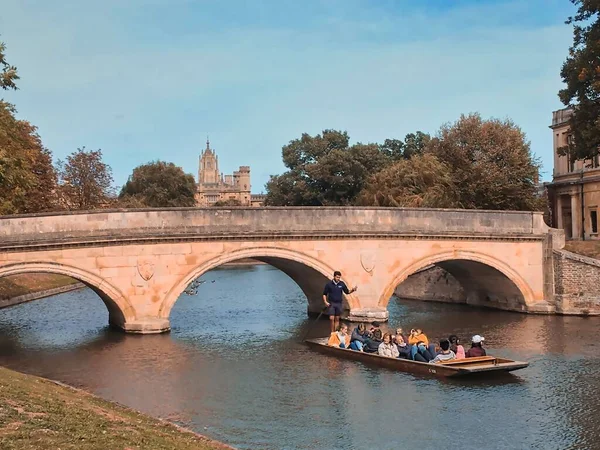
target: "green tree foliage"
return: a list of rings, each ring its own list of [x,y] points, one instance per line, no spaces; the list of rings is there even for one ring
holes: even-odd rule
[[[5,53],[6,49],[6,45],[2,42],[0,42],[0,87],[5,90],[11,89],[15,90],[17,89],[16,82],[19,78],[16,67],[12,66],[7,63]]]
[[[416,133],[410,133],[406,135],[404,141],[393,139],[386,139],[383,145],[380,146],[380,150],[389,156],[392,160],[397,161],[403,159],[408,159],[415,155],[422,154],[426,146],[431,139],[429,135],[418,130]]]
[[[600,139],[600,0],[570,0],[578,9],[576,15],[568,18],[567,23],[574,25],[574,39],[567,58],[561,70],[561,76],[567,87],[559,91],[559,98],[564,104],[573,108],[574,112],[570,120],[571,130],[573,138],[569,146],[560,150],[563,154],[568,152],[577,159],[585,160],[592,158],[599,153]]]
[[[267,193],[264,205],[292,205],[297,206],[344,205],[353,204],[362,189],[367,178],[390,163],[390,158],[375,144],[356,144],[349,147],[349,137],[345,131],[326,130],[321,134],[314,137],[304,133],[301,138],[292,141],[282,149],[283,161],[288,170],[284,174],[271,177],[266,186]]]
[[[186,173],[179,167],[172,163],[157,161],[136,167],[121,191],[119,197],[120,201],[125,201],[134,206],[157,207],[186,207],[195,205],[195,193],[196,189],[194,177]],[[138,203],[131,203],[135,199]]]
[[[84,146],[68,156],[66,162],[58,160],[59,188],[61,205],[65,208],[71,210],[87,210],[107,207],[113,203],[112,171],[110,167],[102,161],[102,150],[86,151]]]
[[[372,176],[359,196],[357,203],[363,206],[404,207],[422,207],[451,208],[458,207],[459,203],[451,171],[449,167],[430,154],[416,155],[409,159],[402,159]]]
[[[538,210],[543,207],[537,194],[537,187],[540,165],[539,160],[532,156],[529,143],[521,129],[509,120],[483,120],[479,114],[471,114],[460,118],[456,123],[442,126],[437,136],[430,141],[425,151],[434,156],[451,170],[458,204],[462,208],[505,210]]]
[[[26,121],[16,119],[14,106],[0,100],[0,214],[31,213],[55,209],[56,181],[56,174],[52,164],[51,152],[43,146],[35,126]]]

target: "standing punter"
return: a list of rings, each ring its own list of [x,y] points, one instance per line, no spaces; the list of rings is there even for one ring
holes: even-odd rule
[[[346,294],[351,294],[357,290],[356,286],[350,290],[343,281],[341,281],[341,271],[335,271],[333,275],[333,279],[326,284],[323,293],[323,298],[325,305],[329,308],[328,312],[330,320],[331,332],[337,331],[342,310],[342,291]]]

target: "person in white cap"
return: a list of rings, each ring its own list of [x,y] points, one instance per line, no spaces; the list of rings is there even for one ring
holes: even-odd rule
[[[486,356],[486,352],[481,343],[485,340],[483,336],[477,335],[472,336],[472,345],[470,349],[466,353],[466,358]]]

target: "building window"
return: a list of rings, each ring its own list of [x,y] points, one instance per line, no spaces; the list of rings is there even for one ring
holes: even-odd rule
[[[597,210],[591,210],[590,213],[591,233],[593,234],[597,234],[598,232],[598,225]]]
[[[569,154],[568,156],[568,160],[569,172],[574,172],[575,170],[575,158]]]

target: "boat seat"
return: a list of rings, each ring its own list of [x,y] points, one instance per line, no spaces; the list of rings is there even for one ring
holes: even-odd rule
[[[482,363],[496,363],[496,357],[490,356],[484,356],[480,357],[476,357],[461,359],[455,359],[447,361],[442,361],[438,364],[449,365],[479,364]]]

